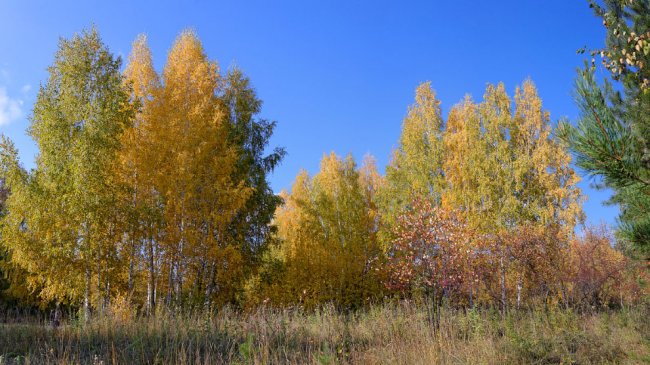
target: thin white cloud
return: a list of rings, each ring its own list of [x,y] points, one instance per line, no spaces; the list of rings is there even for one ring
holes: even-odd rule
[[[25,84],[21,89],[21,93],[24,94],[30,93],[28,92],[31,91],[31,87],[32,88],[30,84]]]
[[[4,87],[0,87],[0,126],[6,125],[19,118],[23,116],[22,105],[23,107],[23,101],[19,99],[15,99],[10,97]]]

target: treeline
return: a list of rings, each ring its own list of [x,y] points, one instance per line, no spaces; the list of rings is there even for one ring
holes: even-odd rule
[[[350,155],[343,159],[333,154],[324,156],[318,173],[311,177],[304,171],[299,174],[290,192],[281,193],[286,204],[279,207],[274,222],[278,227],[277,243],[267,251],[252,290],[252,301],[288,305],[298,304],[310,308],[332,301],[342,307],[356,307],[389,297],[417,297],[454,306],[506,308],[545,305],[582,306],[618,306],[637,301],[647,294],[647,272],[612,246],[614,239],[605,230],[593,227],[576,237],[574,230],[583,219],[578,178],[570,165],[570,157],[562,144],[553,138],[548,111],[544,111],[533,83],[527,80],[516,92],[513,103],[502,84],[488,86],[482,102],[477,104],[469,98],[452,108],[446,121],[442,117],[440,104],[428,82],[416,89],[415,103],[408,109],[398,146],[384,176],[379,174],[370,156],[358,168]]]
[[[647,272],[614,248],[608,235],[593,228],[576,237],[575,228],[583,219],[578,181],[565,146],[553,137],[550,121],[532,82],[526,81],[511,100],[502,84],[489,86],[480,104],[468,97],[452,109],[445,121],[430,83],[421,84],[403,123],[402,136],[384,177],[369,156],[359,168],[351,156],[326,155],[314,177],[301,171],[290,192],[274,195],[266,179],[286,154],[281,147],[266,153],[275,123],[259,117],[262,105],[248,79],[238,68],[223,72],[209,59],[195,33],[185,31],[175,40],[162,72],[155,71],[150,50],[143,35],[136,39],[124,70],[94,29],[61,41],[46,83],[40,88],[28,132],[39,148],[35,169],[25,170],[11,141],[3,137],[0,147],[4,199],[1,226],[2,270],[10,295],[26,304],[80,308],[87,319],[92,311],[104,312],[123,305],[151,315],[158,309],[217,308],[227,304],[245,307],[260,305],[316,307],[330,302],[346,309],[393,298],[426,298],[456,306],[518,307],[530,305],[626,305],[647,296]]]

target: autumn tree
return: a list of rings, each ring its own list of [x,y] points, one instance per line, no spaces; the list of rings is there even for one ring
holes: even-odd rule
[[[386,168],[386,180],[379,197],[379,203],[383,221],[386,228],[383,232],[384,240],[389,240],[391,230],[396,221],[397,217],[410,203],[414,197],[429,199],[433,202],[439,203],[443,184],[442,165],[443,158],[442,139],[443,121],[441,115],[440,103],[431,87],[430,83],[426,82],[418,86],[415,92],[415,103],[409,107],[408,112],[403,121],[401,134],[398,146],[394,152],[391,162]]]
[[[148,312],[154,312],[156,305],[156,290],[159,284],[161,256],[162,201],[160,192],[155,188],[157,153],[152,147],[155,130],[160,127],[160,121],[156,119],[155,114],[161,89],[160,78],[153,66],[153,59],[143,34],[134,41],[124,74],[125,81],[131,92],[131,101],[138,107],[133,125],[122,134],[122,147],[119,153],[119,163],[115,173],[120,184],[119,197],[124,235],[123,242],[128,263],[126,278],[128,293],[135,293],[141,289],[137,286],[140,272],[146,272],[146,296],[145,305]]]
[[[613,246],[614,238],[610,231],[604,226],[596,227],[591,226],[585,229],[580,237],[576,237],[572,242],[569,258],[570,262],[567,274],[567,279],[571,286],[568,294],[571,304],[584,308],[608,306],[620,306],[633,303],[648,295],[647,283],[650,278],[647,269],[639,266]]]
[[[493,277],[498,283],[501,305],[505,308],[512,285],[520,289],[524,284],[522,278],[511,280],[508,273],[516,272],[513,266],[515,262],[513,241],[504,237],[525,225],[532,225],[543,228],[562,227],[565,234],[570,234],[575,226],[582,218],[580,190],[576,187],[578,178],[570,165],[570,156],[553,137],[548,113],[542,109],[541,101],[532,82],[528,81],[516,91],[514,107],[502,84],[488,86],[482,103],[476,105],[469,97],[451,110],[444,134],[443,143],[446,153],[443,165],[445,186],[442,196],[443,206],[465,212],[470,225],[486,237],[476,249],[491,252],[493,263],[498,269],[499,277]],[[548,241],[536,240],[541,243]]]
[[[359,172],[351,156],[343,160],[332,153],[323,157],[320,171],[311,179],[304,170],[297,177],[290,194],[285,194],[285,204],[277,210],[276,221],[285,264],[284,277],[284,298],[278,298],[286,303],[299,303],[310,308],[328,302],[333,302],[346,307],[359,305],[374,297],[381,290],[372,269],[372,262],[380,252],[376,237],[378,224],[373,201],[379,177],[370,159],[366,159],[366,164]]]
[[[442,197],[442,206],[448,209],[459,208],[468,213],[482,211],[483,197],[485,189],[479,190],[481,186],[484,162],[487,157],[484,153],[482,137],[483,131],[478,112],[478,106],[468,95],[462,103],[453,107],[449,114],[446,127],[443,136],[443,145],[446,152],[443,163],[443,168],[445,180],[445,187]],[[487,229],[483,221],[472,218],[473,225],[483,229]]]
[[[572,263],[567,259],[570,254],[569,241],[569,236],[560,225],[541,226],[527,223],[505,234],[504,241],[509,242],[509,272],[507,276],[511,280],[508,284],[515,296],[510,301],[518,310],[525,304],[533,305],[538,304],[556,304],[562,301],[567,304],[566,292],[568,284],[568,279],[564,272]]]
[[[186,31],[179,36],[170,53],[161,76],[153,69],[151,54],[142,35],[135,41],[125,74],[134,102],[140,106],[134,127],[125,133],[120,172],[124,186],[125,216],[130,225],[126,245],[136,254],[131,262],[139,262],[140,271],[147,267],[147,308],[155,308],[156,294],[166,291],[166,303],[204,298],[207,305],[215,298],[222,302],[235,300],[244,276],[249,274],[270,236],[272,215],[281,200],[270,189],[267,176],[284,157],[284,149],[276,148],[268,155],[265,151],[276,123],[259,118],[262,105],[248,79],[239,69],[233,68],[223,78],[216,63],[208,60],[196,35]],[[138,269],[129,268],[128,278],[136,277]]]
[[[130,125],[133,114],[120,72],[121,60],[113,57],[101,40],[96,30],[92,29],[61,41],[53,64],[49,69],[49,80],[39,91],[29,131],[39,148],[35,169],[29,173],[20,170],[15,153],[8,148],[6,152],[5,168],[12,193],[7,202],[8,213],[4,220],[3,238],[12,255],[12,261],[29,272],[32,287],[41,287],[41,296],[46,299],[77,301],[82,298],[86,319],[92,304],[97,306],[109,297],[115,267],[120,264],[115,241],[115,181],[111,173],[120,145],[120,134]]]
[[[152,175],[152,185],[162,201],[163,226],[161,230],[162,262],[161,269],[166,280],[166,301],[169,305],[174,300],[180,304],[186,297],[202,298],[208,306],[215,299],[221,302],[234,300],[235,292],[242,275],[240,271],[242,254],[235,242],[228,239],[228,227],[252,191],[244,182],[234,180],[238,155],[236,148],[228,142],[227,120],[217,95],[222,85],[217,64],[208,59],[198,38],[193,32],[185,31],[177,39],[169,53],[161,78],[161,87],[154,97],[145,149],[149,149],[151,158],[147,163]]]

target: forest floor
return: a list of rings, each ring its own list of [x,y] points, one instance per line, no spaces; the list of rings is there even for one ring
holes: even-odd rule
[[[399,305],[383,305],[343,314],[331,308],[307,313],[297,309],[287,310],[260,309],[246,314],[224,308],[217,313],[176,316],[162,314],[152,318],[129,318],[127,313],[98,317],[85,324],[70,321],[55,329],[46,324],[28,323],[0,323],[0,364],[264,364],[602,364],[650,364],[650,309],[647,305],[619,310],[578,313],[571,310],[527,310],[513,311],[504,316],[494,311],[461,311],[443,310],[438,317],[423,307],[403,303]]]

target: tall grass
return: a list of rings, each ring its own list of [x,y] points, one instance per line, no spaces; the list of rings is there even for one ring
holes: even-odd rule
[[[261,308],[251,313],[240,313],[226,308],[218,312],[176,316],[162,314],[154,318],[121,319],[117,316],[96,318],[86,324],[71,322],[55,329],[43,324],[0,324],[0,364],[216,364],[225,363],[248,364],[337,364],[341,363],[382,364],[605,364],[609,363],[634,364],[650,363],[650,311],[647,307],[609,312],[578,314],[569,310],[523,311],[510,313],[504,317],[492,311],[461,311],[443,310],[439,316],[432,316],[426,308],[404,303],[397,305],[382,305],[355,312],[341,313],[329,307],[309,314],[297,309],[275,310]]]

